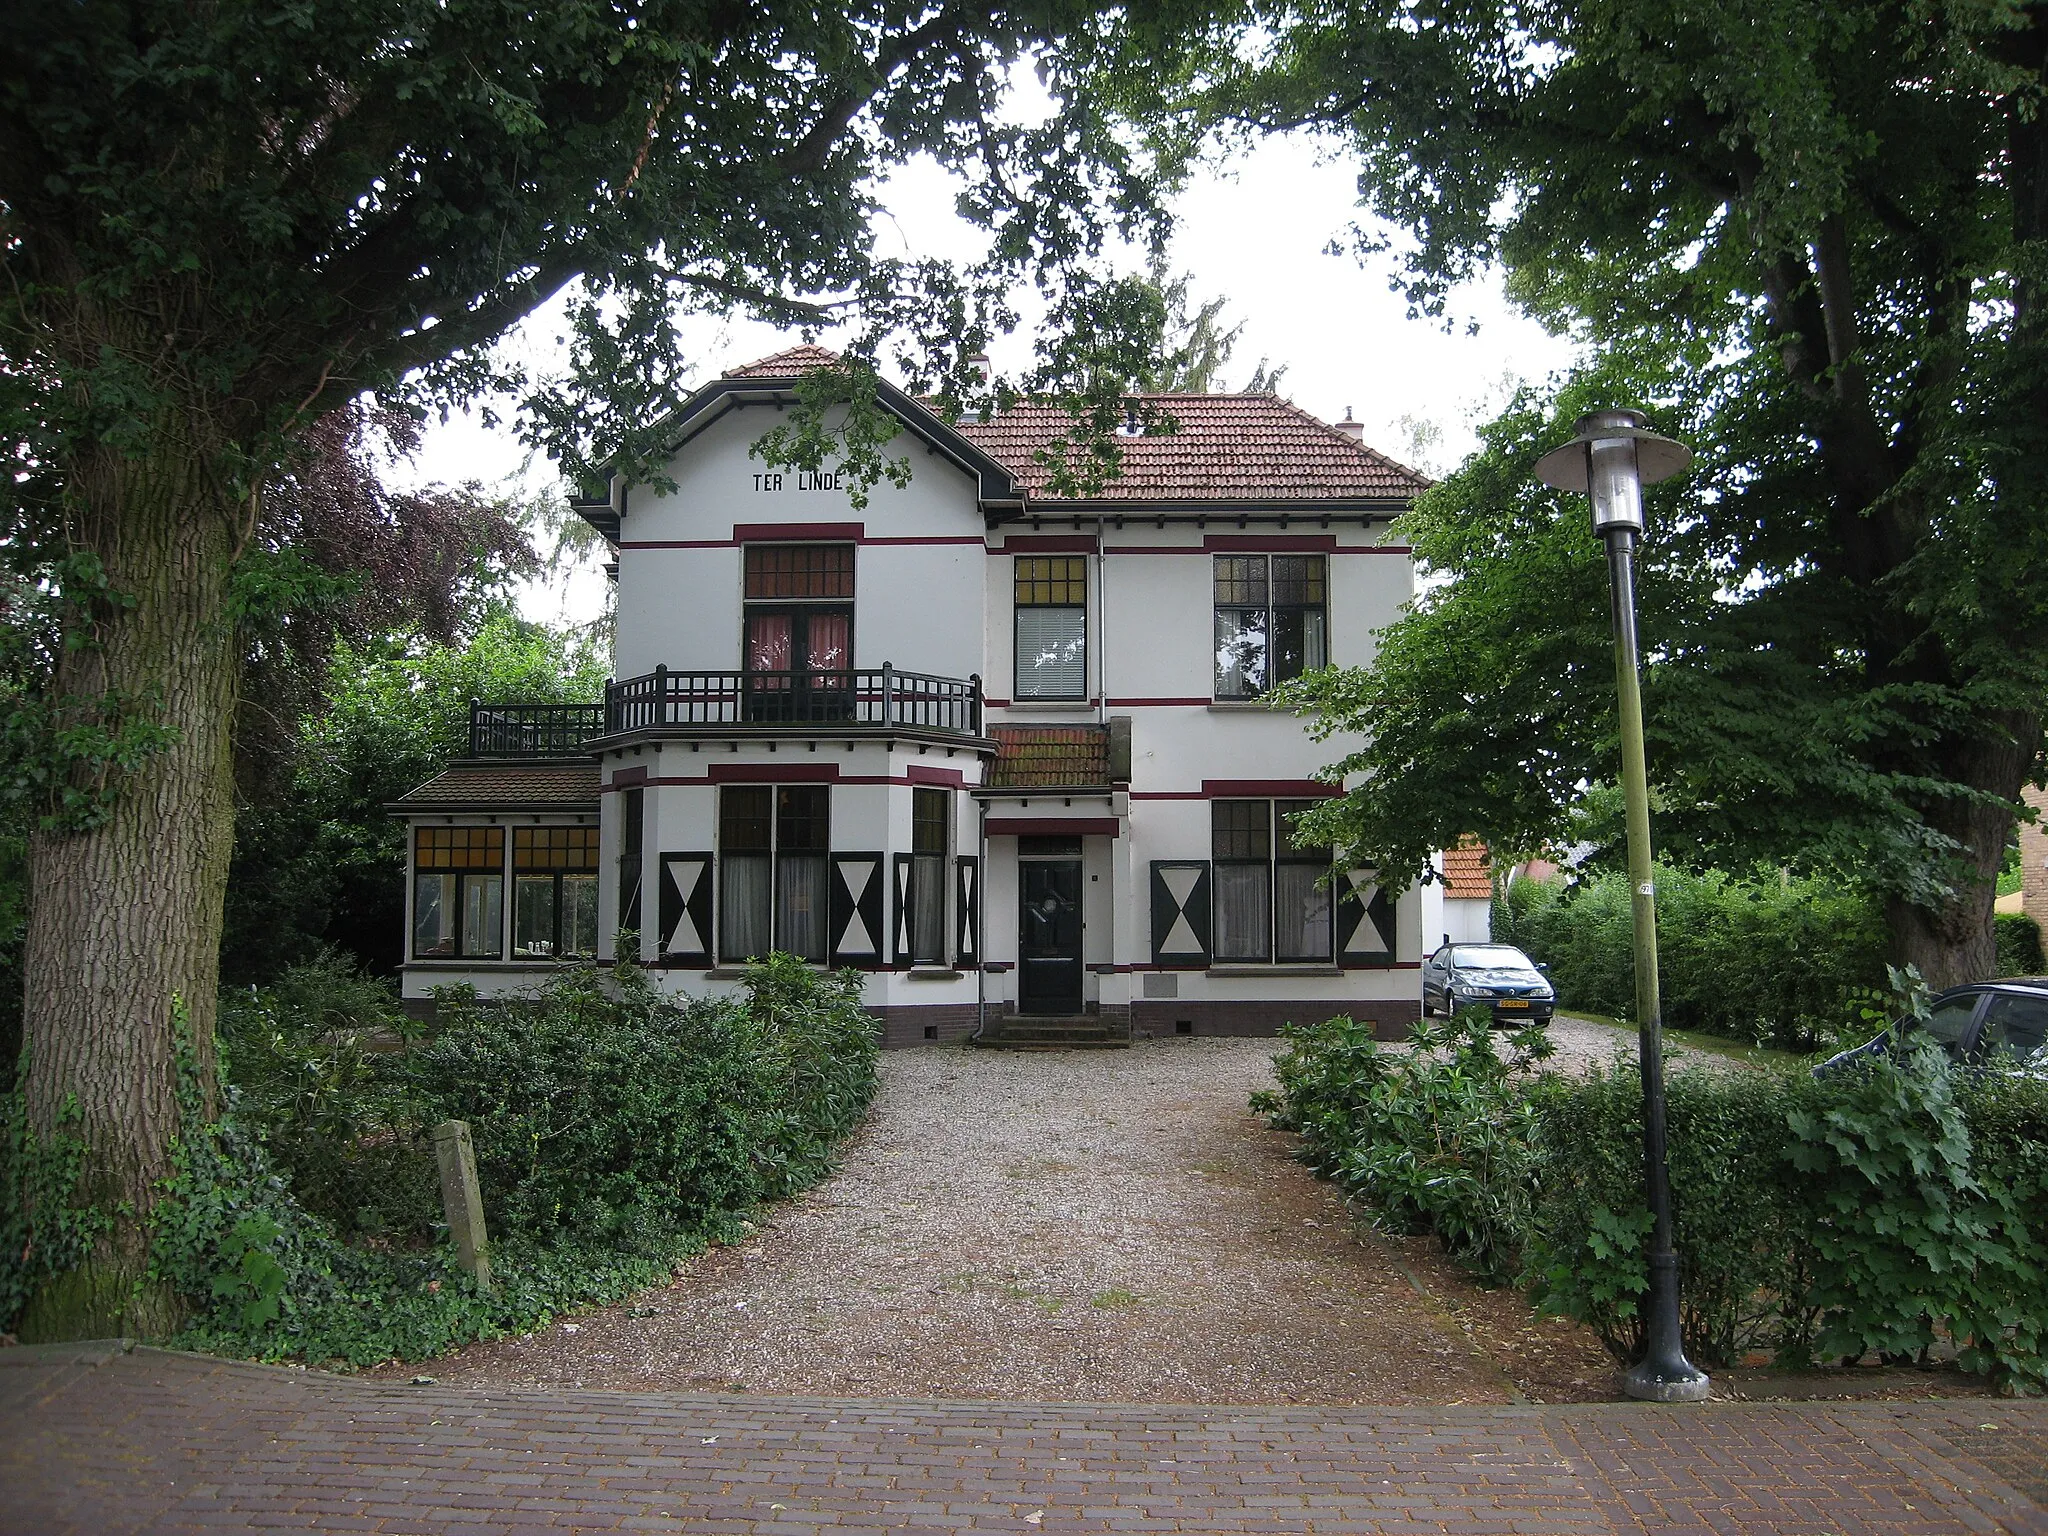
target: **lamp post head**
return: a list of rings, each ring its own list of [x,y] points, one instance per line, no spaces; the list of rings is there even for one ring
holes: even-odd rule
[[[1534,468],[1539,479],[1557,489],[1590,493],[1594,531],[1602,536],[1618,530],[1640,535],[1644,528],[1641,489],[1675,475],[1691,461],[1691,452],[1684,444],[1651,431],[1644,413],[1629,408],[1593,411],[1579,417],[1574,438],[1542,456]]]

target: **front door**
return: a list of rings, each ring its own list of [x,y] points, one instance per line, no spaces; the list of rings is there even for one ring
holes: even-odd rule
[[[1020,1011],[1027,1014],[1078,1015],[1083,1011],[1082,963],[1082,865],[1080,859],[1033,859],[1020,862]]]

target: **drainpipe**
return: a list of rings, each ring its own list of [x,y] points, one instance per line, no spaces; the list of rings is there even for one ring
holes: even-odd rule
[[[976,935],[977,1007],[977,1026],[974,1038],[979,1039],[986,1032],[986,988],[988,935],[985,926],[985,890],[988,879],[988,839],[986,829],[989,802],[983,798],[978,805],[978,862],[974,896],[977,909],[974,916]]]

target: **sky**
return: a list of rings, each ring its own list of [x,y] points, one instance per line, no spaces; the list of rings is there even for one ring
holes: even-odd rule
[[[1513,380],[1539,381],[1573,360],[1572,345],[1512,310],[1496,274],[1455,291],[1446,322],[1407,317],[1405,300],[1388,288],[1393,258],[1329,254],[1326,248],[1358,219],[1354,170],[1300,138],[1274,138],[1193,180],[1176,202],[1180,225],[1168,258],[1171,271],[1190,274],[1194,303],[1225,297],[1224,324],[1244,323],[1221,386],[1239,389],[1261,358],[1287,369],[1280,392],[1327,421],[1353,413],[1370,445],[1430,473],[1453,467],[1475,444],[1473,427],[1502,402]],[[488,429],[471,412],[432,426],[406,480],[544,489],[559,480],[550,462],[533,459],[508,428]],[[974,255],[974,233],[953,214],[951,185],[935,165],[912,165],[888,185],[876,243],[883,254]],[[705,320],[689,325],[685,335],[703,361],[702,380],[795,343],[795,335],[761,323]],[[592,567],[518,593],[523,612],[553,622],[587,622],[603,604],[603,577]],[[543,310],[503,344],[542,366],[554,332],[554,314]],[[1029,346],[1021,336],[994,356],[999,370],[1022,366]],[[1441,436],[1426,448],[1415,441],[1414,424],[1429,423]]]

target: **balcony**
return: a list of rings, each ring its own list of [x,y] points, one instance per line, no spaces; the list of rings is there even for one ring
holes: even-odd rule
[[[808,729],[847,727],[978,737],[982,734],[982,698],[978,675],[964,680],[900,671],[886,665],[880,669],[801,672],[694,671],[659,668],[653,673],[607,684],[605,703],[584,705],[492,704],[471,701],[470,756],[486,758],[537,758],[586,756],[594,738],[637,732],[690,734],[693,730]]]

